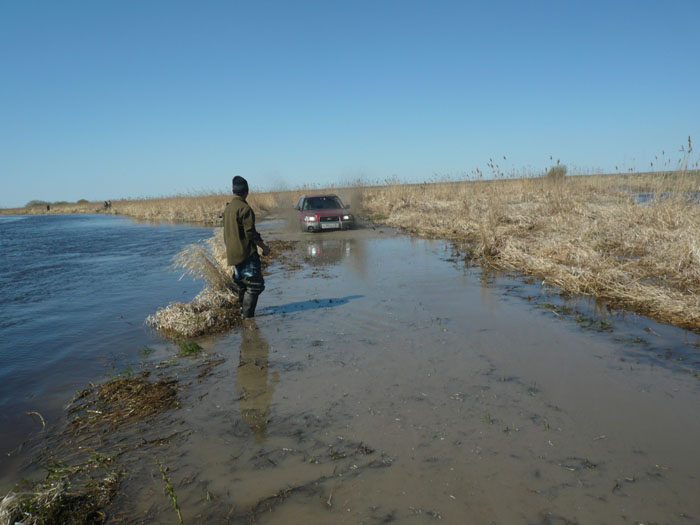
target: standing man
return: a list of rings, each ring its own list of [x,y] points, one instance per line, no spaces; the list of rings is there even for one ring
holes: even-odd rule
[[[224,237],[228,266],[234,266],[233,279],[238,288],[238,296],[242,318],[253,318],[259,295],[265,288],[257,247],[261,247],[263,255],[268,255],[270,251],[255,228],[255,216],[253,211],[246,201],[249,190],[248,183],[243,177],[235,176],[232,181],[233,198],[224,211]]]

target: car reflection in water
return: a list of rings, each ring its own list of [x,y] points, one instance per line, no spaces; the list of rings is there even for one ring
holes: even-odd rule
[[[308,243],[306,249],[308,258],[313,259],[313,263],[324,264],[333,264],[341,261],[343,258],[351,255],[353,246],[353,241],[344,239],[325,239],[314,241]]]
[[[242,417],[252,431],[256,442],[261,443],[266,440],[267,425],[270,419],[270,406],[276,383],[279,381],[279,375],[275,372],[269,377],[269,366],[268,362],[269,346],[262,336],[253,318],[244,323],[242,328],[237,381],[237,387],[239,403],[239,409]]]
[[[307,242],[305,246],[305,258],[307,262],[316,267],[328,266],[346,262],[359,276],[363,276],[365,272],[365,261],[366,257],[364,241],[353,239],[340,239],[336,238],[330,239],[319,238]]]

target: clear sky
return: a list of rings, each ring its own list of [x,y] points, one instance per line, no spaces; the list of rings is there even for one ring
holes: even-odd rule
[[[437,177],[461,177],[497,158],[504,170],[545,170],[551,154],[571,168],[585,170],[644,169],[663,151],[675,159],[690,134],[700,144],[700,3],[696,1],[533,1],[511,2],[339,0],[299,1],[75,1],[0,0],[0,207],[20,206],[31,200],[100,200],[228,189],[232,175],[243,175],[256,190],[310,184],[341,184],[357,179],[422,181]]]

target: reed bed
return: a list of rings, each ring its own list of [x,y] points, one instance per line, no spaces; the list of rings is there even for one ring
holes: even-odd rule
[[[403,184],[393,181],[383,185],[363,186],[360,181],[352,188],[304,189],[250,194],[248,201],[259,216],[290,210],[302,193],[332,191],[352,205],[353,212],[417,235],[450,239],[462,247],[472,261],[495,268],[531,275],[570,294],[589,295],[678,326],[700,331],[700,216],[700,170],[688,170],[686,161],[677,171],[570,176],[551,170],[551,176],[508,178],[494,171],[495,179]],[[106,211],[93,203],[51,208],[51,213],[103,212],[150,220],[183,221],[216,224],[231,194],[199,194],[150,199],[116,200]],[[174,303],[167,312],[158,312],[154,325],[194,336],[196,326],[216,327],[220,323],[234,322],[224,316],[227,306],[235,300],[222,289],[208,287],[189,305]],[[205,250],[188,254],[209,261],[219,272],[227,272],[210,244]],[[189,330],[184,319],[197,319]]]
[[[469,258],[497,269],[515,271],[534,276],[566,293],[593,296],[664,321],[695,330],[700,329],[700,211],[700,175],[696,172],[670,172],[661,174],[568,177],[560,179],[538,178],[406,186],[398,185],[367,189],[364,194],[364,209],[389,225],[403,228],[415,234],[454,240],[468,253]],[[641,204],[639,194],[645,194],[648,201]]]
[[[108,213],[127,216],[147,220],[161,220],[177,222],[192,222],[208,224],[216,224],[222,217],[226,204],[233,198],[231,193],[212,193],[208,194],[179,195],[170,197],[143,199],[129,199],[113,201]],[[279,210],[290,210],[302,194],[312,192],[332,192],[339,193],[345,202],[359,203],[362,191],[358,188],[322,189],[301,188],[295,190],[264,192],[253,192],[248,196],[247,201],[257,215],[264,216]]]
[[[102,213],[126,216],[142,220],[215,224],[220,218],[227,204],[231,199],[231,194],[217,193],[208,194],[188,194],[165,197],[112,200],[109,207],[105,207],[104,202],[52,203],[48,211],[45,205],[26,206],[22,208],[0,209],[1,215],[14,215],[23,214],[30,215],[92,213]],[[292,202],[294,192],[251,193],[248,201],[256,213],[264,214],[287,201]]]
[[[194,193],[163,197],[112,200],[109,207],[105,207],[103,202],[51,203],[47,212],[45,204],[18,208],[0,209],[0,215],[25,215],[95,213],[101,213],[131,217],[139,220],[198,223],[208,225],[213,225],[219,223],[226,205],[233,198],[230,193]],[[361,190],[357,188],[327,189],[314,189],[303,187],[295,190],[264,192],[254,192],[249,195],[247,201],[256,213],[262,216],[281,209],[290,210],[303,193],[326,191],[340,193],[345,202],[360,202]]]
[[[54,214],[66,214],[99,213],[104,211],[104,202],[89,202],[85,201],[76,203],[51,203],[49,212],[46,209],[46,204],[26,206],[19,208],[4,208],[0,209],[0,215],[31,215]]]

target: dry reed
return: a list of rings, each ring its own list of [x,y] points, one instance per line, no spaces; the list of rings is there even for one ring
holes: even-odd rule
[[[101,213],[131,217],[139,220],[200,223],[211,225],[220,222],[224,209],[233,196],[229,193],[203,193],[199,194],[185,194],[166,197],[112,200],[110,208],[105,208],[103,202],[61,203],[52,204],[48,212],[44,204],[22,208],[0,209],[0,215],[23,215],[91,213]],[[248,196],[247,201],[256,213],[263,216],[279,209],[290,209],[302,194],[327,190],[301,188],[296,190],[252,193]],[[329,190],[339,192],[346,203],[352,201],[355,205],[359,205],[362,192],[352,187],[351,189]]]
[[[105,516],[102,509],[107,506],[116,494],[119,484],[119,475],[113,471],[99,477],[87,476],[87,480],[70,480],[68,475],[63,475],[57,480],[48,479],[35,485],[26,491],[11,491],[0,500],[0,525],[18,524],[47,525],[69,523],[103,523]],[[82,469],[75,467],[69,470],[73,473]],[[91,466],[83,470],[91,470]]]
[[[353,205],[353,210],[417,235],[446,238],[458,242],[473,260],[497,268],[532,275],[571,294],[590,295],[676,325],[700,331],[700,241],[696,240],[700,225],[700,207],[697,196],[700,189],[700,172],[685,170],[691,149],[689,142],[685,160],[678,171],[556,177],[505,178],[496,173],[496,179],[422,184],[390,184],[331,190]],[[211,194],[165,198],[114,201],[107,212],[145,219],[216,223],[231,195]],[[197,326],[209,326],[208,330],[233,321],[225,316],[233,299],[222,287],[205,289],[191,304],[174,303],[150,320],[161,329],[195,336]],[[281,208],[289,210],[302,193],[325,191],[303,188],[299,190],[250,194],[248,203],[262,216]],[[191,248],[185,258],[199,261],[216,276],[226,269],[217,265],[210,245],[205,249]],[[638,203],[638,194],[649,195],[649,202]],[[51,214],[63,209],[52,207]],[[193,321],[188,329],[186,318]]]
[[[700,229],[700,174],[686,172],[665,174],[569,177],[562,180],[539,178],[410,186],[400,185],[367,189],[364,196],[365,210],[384,217],[383,222],[425,236],[445,237],[458,242],[468,253],[470,258],[498,269],[511,270],[535,276],[567,293],[594,296],[667,322],[696,330],[700,328],[700,243],[696,234]],[[651,199],[642,205],[637,201],[641,192]]]
[[[218,229],[204,244],[191,244],[173,258],[173,268],[205,282],[205,288],[189,303],[175,302],[171,303],[146,319],[146,324],[156,329],[164,335],[173,338],[189,338],[201,335],[225,330],[240,321],[240,316],[235,284],[232,277],[232,267],[227,266],[222,230]]]

